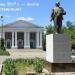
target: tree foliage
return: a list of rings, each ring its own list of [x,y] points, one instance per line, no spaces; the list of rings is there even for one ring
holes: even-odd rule
[[[62,25],[62,31],[61,29],[62,34],[67,34],[71,36],[72,48],[74,48],[75,50],[75,23],[70,21],[68,21],[67,20],[66,25]],[[46,31],[46,33],[44,37],[44,41],[43,39],[44,43],[44,47],[47,47],[46,46],[46,42],[45,44],[46,40],[46,35],[49,34],[53,33],[54,31],[54,25],[50,25],[52,24],[49,25],[45,27]],[[46,48],[44,48],[44,49],[45,49]]]
[[[64,32],[65,34],[69,34],[71,36],[72,48],[75,48],[75,24],[69,21],[67,21],[66,24],[66,30]]]
[[[53,33],[54,29],[54,26],[50,24],[51,25],[49,25],[45,27],[46,31],[46,35],[49,34]]]
[[[4,50],[6,50],[4,46],[4,42],[5,43],[3,38],[0,38],[0,50],[6,51]]]

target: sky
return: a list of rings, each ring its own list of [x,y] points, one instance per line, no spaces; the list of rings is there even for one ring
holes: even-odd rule
[[[42,25],[40,26],[44,27],[52,23],[51,21],[50,23],[50,17],[51,11],[57,1],[58,0],[0,0],[0,16],[1,16],[5,17],[3,19],[3,23],[5,24],[16,21],[17,20],[25,20],[29,22],[33,23],[37,25]],[[64,16],[64,20],[63,22],[65,25],[66,21],[68,21],[69,20],[73,22],[75,21],[75,0],[61,0],[61,2],[60,2],[62,7],[63,7],[67,14]],[[0,25],[1,23],[1,18],[0,20]]]

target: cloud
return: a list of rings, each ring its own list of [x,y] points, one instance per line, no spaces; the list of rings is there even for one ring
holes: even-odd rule
[[[37,3],[28,3],[25,5],[32,7],[30,6],[34,7],[32,6],[37,6],[37,7],[41,4]]]
[[[17,20],[22,20],[29,21],[33,21],[34,19],[35,18],[27,17],[21,17],[16,19]]]

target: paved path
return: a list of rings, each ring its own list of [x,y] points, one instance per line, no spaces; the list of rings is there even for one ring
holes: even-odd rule
[[[25,50],[21,49],[17,50],[19,49],[12,49],[14,50],[10,49],[12,50],[6,50],[10,52],[9,53],[12,55],[8,56],[0,56],[0,64],[2,64],[2,62],[8,58],[16,59],[19,58],[33,58],[38,57],[44,59],[46,58],[46,55],[44,51],[43,50],[33,49],[32,50],[28,49]]]
[[[75,75],[75,72],[58,72],[60,73],[54,72],[56,73],[51,73],[51,75]]]

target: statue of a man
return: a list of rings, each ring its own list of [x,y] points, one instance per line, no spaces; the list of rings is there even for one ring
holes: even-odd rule
[[[60,3],[58,3],[60,2],[56,3],[54,8],[52,9],[51,18],[51,22],[53,20],[55,28],[54,26],[54,29],[55,33],[61,33],[62,24],[63,16],[64,15],[66,15],[66,13],[62,7],[60,7]]]

